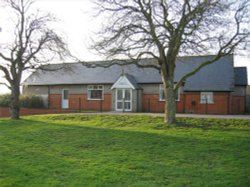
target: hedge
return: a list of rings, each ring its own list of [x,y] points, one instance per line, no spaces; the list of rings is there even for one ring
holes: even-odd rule
[[[21,96],[20,99],[19,106],[25,108],[45,108],[42,98],[38,96]],[[0,95],[0,107],[9,107],[10,102],[10,98],[11,98],[10,94],[6,94],[4,95]]]
[[[8,107],[10,102],[10,95],[8,94],[3,94],[5,95],[0,95],[0,107]]]

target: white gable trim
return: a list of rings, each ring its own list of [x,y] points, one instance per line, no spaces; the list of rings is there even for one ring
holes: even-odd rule
[[[116,88],[125,89],[135,89],[135,87],[133,85],[128,79],[125,75],[121,75],[117,81],[112,85],[111,89],[118,89]]]

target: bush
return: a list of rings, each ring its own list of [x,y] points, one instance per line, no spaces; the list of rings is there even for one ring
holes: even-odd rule
[[[0,95],[0,107],[9,107],[10,99],[10,94],[3,94],[5,95]]]
[[[20,107],[29,108],[44,108],[44,104],[42,98],[38,96],[22,96],[20,99]]]
[[[20,99],[20,103],[19,101],[20,107],[27,108],[45,108],[42,98],[38,96],[21,96]],[[10,94],[6,94],[4,95],[0,95],[0,107],[9,107],[10,101],[10,96],[11,98]]]

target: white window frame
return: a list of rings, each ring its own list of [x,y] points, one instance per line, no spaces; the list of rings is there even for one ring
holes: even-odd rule
[[[201,92],[200,95],[200,103],[203,104],[213,104],[214,103],[213,92]]]
[[[103,100],[104,96],[103,98],[104,94],[104,86],[102,85],[88,85],[87,90],[87,94],[88,100]],[[101,98],[91,98],[91,91],[95,91],[93,90],[98,90],[102,92],[101,94]]]
[[[166,95],[164,93],[163,84],[160,84],[159,87],[159,101],[165,101],[165,96],[163,99],[162,95]],[[176,101],[180,101],[180,88],[178,88],[178,92],[177,95],[178,93],[177,97],[178,96],[176,100]]]

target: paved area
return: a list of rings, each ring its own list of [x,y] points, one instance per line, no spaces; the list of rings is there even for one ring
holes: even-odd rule
[[[178,114],[175,116],[179,117],[183,117],[198,118],[210,118],[227,119],[243,119],[250,120],[250,115],[218,115],[202,114]],[[124,112],[126,113],[118,112],[103,112],[101,113],[82,113],[85,114],[95,114],[106,115],[110,115],[115,114],[120,115],[124,114],[125,115],[145,115],[160,116],[164,116],[164,114],[162,113],[132,113]]]

